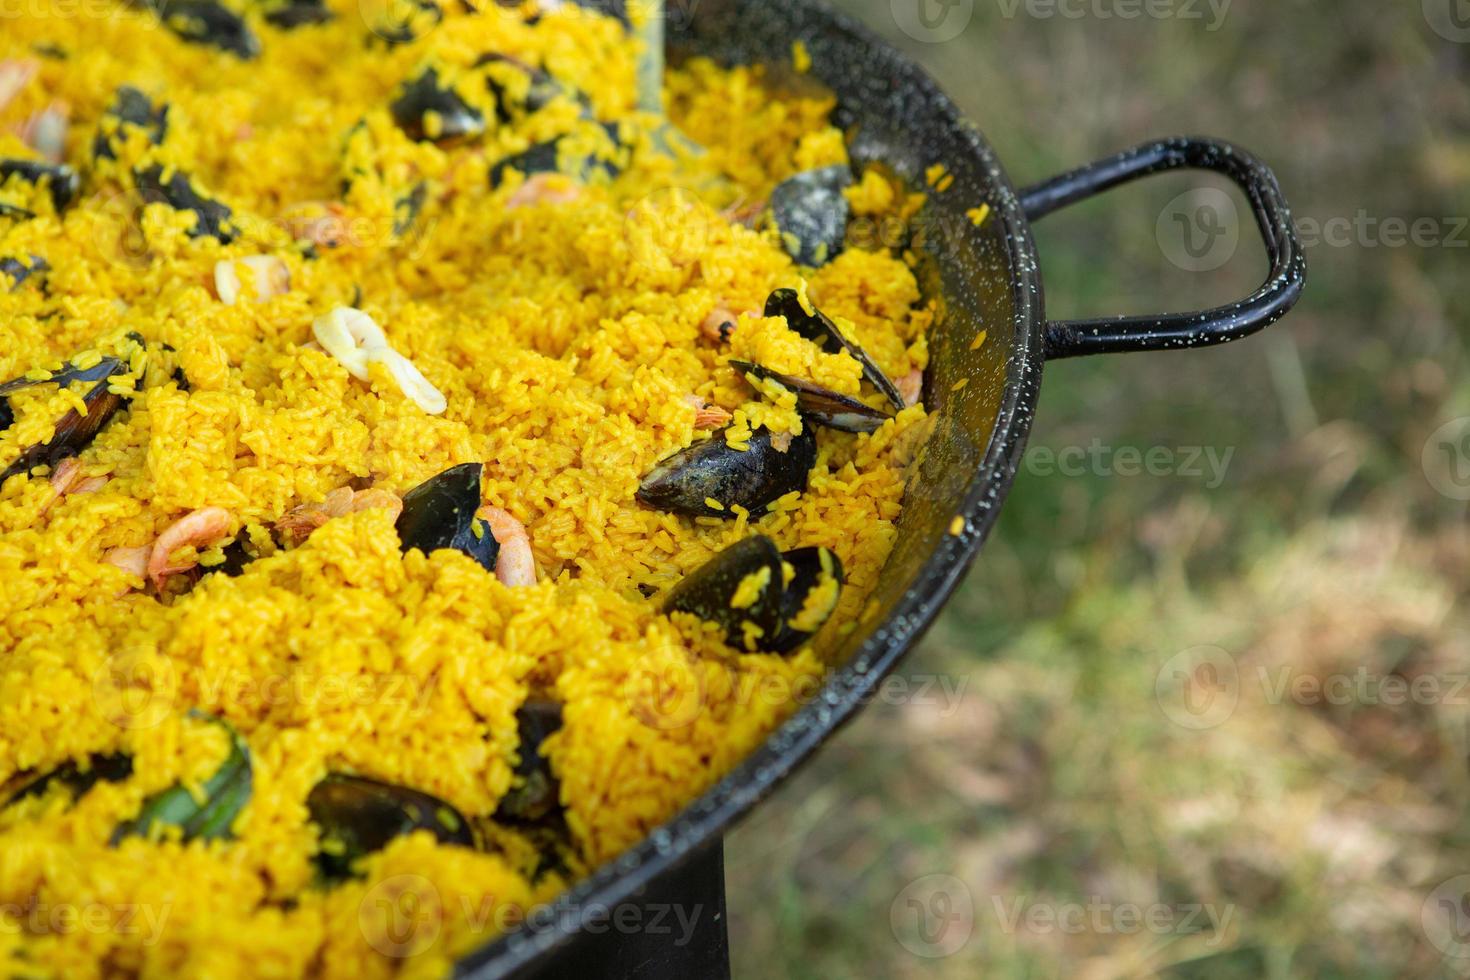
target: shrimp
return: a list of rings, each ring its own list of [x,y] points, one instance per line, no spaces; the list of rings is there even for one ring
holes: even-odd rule
[[[4,111],[24,89],[40,70],[40,63],[34,59],[11,59],[0,61],[0,111]]]
[[[922,397],[923,381],[923,369],[915,369],[908,374],[896,381],[895,385],[906,406],[911,407],[919,403]]]
[[[717,344],[726,343],[735,328],[738,320],[738,315],[722,305],[717,305],[700,324],[700,332],[707,339]]]
[[[308,504],[300,506],[287,513],[276,525],[277,529],[289,534],[299,542],[305,539],[330,520],[369,509],[378,508],[389,510],[395,522],[403,509],[402,500],[396,495],[381,489],[357,491],[344,487],[329,492],[321,504]]]
[[[311,243],[322,248],[335,248],[348,240],[350,232],[347,207],[338,202],[305,201],[291,206],[282,214],[282,222],[293,238]]]
[[[174,553],[188,546],[198,547],[212,544],[230,533],[233,517],[228,511],[218,507],[209,507],[194,511],[172,524],[154,542],[148,557],[147,573],[156,588],[161,590],[164,580],[172,575],[191,570],[198,563],[193,560],[173,564],[170,559]]]
[[[82,466],[78,457],[70,457],[58,464],[49,481],[53,496],[41,507],[41,513],[45,514],[66,496],[96,492],[109,482],[109,476],[95,476],[81,479]]]
[[[486,521],[500,549],[496,564],[496,576],[502,584],[511,587],[535,585],[537,581],[534,557],[529,536],[523,524],[510,514],[502,509],[486,506],[478,511],[477,516]]]
[[[54,101],[44,109],[33,114],[18,130],[18,134],[27,145],[41,154],[50,163],[61,163],[65,155],[65,144],[70,121],[70,106],[64,101]]]
[[[574,184],[568,183],[563,175],[541,173],[531,176],[506,199],[505,206],[506,211],[538,204],[556,204],[569,203],[578,199],[581,195],[581,189]]]
[[[733,415],[718,405],[712,405],[698,395],[690,395],[685,398],[685,402],[695,409],[695,428],[699,430],[719,429],[733,420]]]
[[[146,576],[149,558],[151,549],[147,546],[140,547],[121,547],[113,548],[105,554],[103,560],[142,581]],[[125,587],[116,594],[120,597],[131,591],[131,587]]]

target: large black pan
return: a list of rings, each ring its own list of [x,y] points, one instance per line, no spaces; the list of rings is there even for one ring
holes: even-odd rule
[[[926,167],[942,161],[956,180],[946,193],[933,196],[921,221],[931,289],[943,313],[928,342],[932,357],[924,402],[938,411],[938,421],[905,500],[899,539],[876,596],[881,612],[849,637],[842,662],[821,692],[744,763],[643,843],[595,873],[523,929],[473,954],[460,965],[462,973],[480,978],[528,975],[569,975],[562,948],[582,930],[616,933],[606,910],[636,897],[700,886],[687,871],[692,857],[704,856],[702,876],[719,875],[718,842],[728,826],[766,796],[856,711],[929,626],[980,549],[1008,492],[1028,436],[1045,361],[1078,355],[1205,346],[1238,339],[1270,325],[1292,308],[1305,283],[1305,263],[1278,181],[1262,163],[1238,147],[1208,138],[1178,138],[1155,142],[1018,192],[982,135],[918,66],[818,0],[677,0],[670,4],[669,47],[673,57],[699,52],[727,64],[785,59],[795,40],[803,40],[812,57],[812,73],[837,94],[843,121],[857,132],[851,148],[855,161],[881,160],[919,187]],[[1239,304],[1195,313],[1051,323],[1045,319],[1042,280],[1030,224],[1052,211],[1144,175],[1180,168],[1212,170],[1238,183],[1252,206],[1271,264],[1263,287]],[[626,920],[646,946],[656,910]],[[988,202],[993,216],[978,231],[964,213]],[[686,957],[678,973],[709,975]],[[982,328],[989,341],[971,351],[971,342]],[[956,516],[964,518],[964,532],[951,534]]]

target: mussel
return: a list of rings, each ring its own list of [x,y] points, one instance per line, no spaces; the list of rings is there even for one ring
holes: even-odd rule
[[[440,145],[448,145],[484,134],[486,127],[485,119],[480,110],[469,104],[453,87],[442,82],[439,69],[431,66],[403,84],[398,95],[390,105],[390,111],[395,122],[404,133],[415,141],[431,141]]]
[[[804,417],[824,426],[843,431],[865,433],[875,431],[892,417],[857,400],[829,390],[809,381],[773,371],[752,363],[733,359],[729,364],[743,374],[748,374],[760,379],[772,381],[796,394],[798,409]]]
[[[199,839],[210,840],[231,838],[231,825],[251,797],[253,777],[249,750],[243,738],[224,721],[192,712],[192,716],[209,721],[225,729],[230,741],[230,753],[220,767],[202,786],[201,800],[183,784],[176,784],[146,800],[137,817],[118,825],[110,841],[114,846],[127,837],[150,835],[155,827],[178,827],[184,841]]]
[[[474,63],[474,68],[484,70],[487,88],[495,98],[497,116],[500,121],[507,122],[532,114],[544,108],[562,95],[576,100],[590,115],[590,105],[585,95],[564,84],[547,72],[510,56],[497,53],[486,53]],[[513,88],[504,81],[511,72],[524,76],[523,86],[518,84]]]
[[[519,760],[515,770],[517,782],[502,800],[496,814],[497,819],[512,823],[534,823],[542,821],[554,813],[559,806],[559,784],[549,762],[540,752],[543,741],[563,727],[562,704],[551,700],[538,698],[526,701],[516,713],[519,741]]]
[[[4,809],[23,801],[44,796],[54,788],[64,788],[73,802],[84,795],[99,782],[121,782],[132,774],[132,757],[123,754],[89,755],[85,768],[75,761],[66,763],[54,770],[31,780],[22,785],[0,808]]]
[[[906,407],[906,403],[894,384],[864,350],[854,341],[847,337],[833,321],[814,307],[808,312],[796,290],[787,288],[772,291],[763,310],[766,317],[784,317],[789,327],[800,335],[817,343],[830,354],[844,351],[860,363],[865,378],[900,412]]]
[[[427,554],[444,549],[460,550],[493,574],[499,552],[499,547],[487,524],[475,515],[481,505],[481,481],[483,466],[477,462],[456,466],[434,477],[407,493],[403,499],[403,509],[396,526],[403,552],[416,548]]]
[[[31,253],[24,259],[10,256],[0,257],[0,273],[11,280],[10,292],[15,292],[33,277],[41,278],[46,273],[52,268],[44,257]]]
[[[161,145],[167,136],[169,105],[155,105],[145,93],[131,85],[123,85],[116,90],[113,101],[105,111],[102,123],[93,141],[93,154],[96,159],[115,159],[128,127],[143,129],[149,142],[153,146]]]
[[[733,507],[737,505],[754,514],[763,512],[768,505],[790,492],[805,492],[811,470],[815,464],[817,448],[814,430],[808,426],[782,450],[773,434],[762,427],[753,432],[744,451],[727,445],[728,428],[717,431],[707,440],[695,444],[661,461],[643,480],[636,495],[639,502],[658,510],[690,516],[735,518]]]
[[[853,181],[848,167],[839,165],[799,173],[780,183],[772,192],[770,200],[771,215],[785,249],[800,265],[819,268],[843,252],[850,213],[850,206],[843,192]]]
[[[118,359],[109,357],[86,369],[69,366],[44,381],[35,381],[22,377],[0,386],[0,432],[12,425],[15,418],[8,404],[8,396],[18,391],[44,384],[66,385],[77,382],[97,382],[82,398],[88,411],[84,416],[72,408],[57,422],[51,441],[34,445],[21,452],[21,456],[0,473],[0,483],[40,465],[54,465],[67,458],[77,455],[88,446],[121,407],[124,397],[109,390],[112,376],[126,371],[126,365]]]
[[[335,14],[320,0],[264,0],[259,6],[265,21],[273,26],[284,30],[288,30],[327,23],[335,18]]]
[[[509,170],[516,170],[526,176],[543,173],[565,173],[585,182],[600,172],[614,178],[622,171],[617,156],[622,146],[622,132],[617,123],[603,124],[598,122],[597,127],[602,130],[610,144],[598,150],[587,150],[587,141],[583,133],[570,134],[535,145],[523,152],[497,162],[489,170],[489,182],[492,189],[499,188]]]
[[[51,164],[39,161],[16,159],[0,159],[0,185],[15,177],[25,183],[47,185],[55,208],[58,213],[70,205],[80,193],[80,178],[72,168],[63,164]],[[14,208],[15,211],[29,213],[20,208]]]
[[[163,25],[175,35],[186,42],[209,46],[248,61],[258,57],[261,50],[260,41],[239,14],[215,0],[132,0],[133,5],[153,11]]]
[[[306,802],[312,822],[318,826],[322,841],[316,862],[324,880],[340,881],[356,875],[355,863],[363,857],[380,850],[396,838],[421,830],[431,833],[441,843],[475,848],[475,838],[470,824],[455,807],[427,793],[358,776],[329,774],[311,790]]]
[[[830,618],[837,606],[845,580],[842,564],[835,552],[823,547],[807,547],[786,552],[782,556],[783,563],[791,570],[791,579],[786,583],[782,598],[782,627],[766,649],[779,653],[791,652],[810,640]]]
[[[414,227],[427,199],[427,185],[423,182],[419,182],[407,193],[395,201],[393,225],[393,235],[397,238],[403,237]]]
[[[165,167],[159,163],[135,171],[134,176],[139,191],[146,203],[164,203],[176,210],[193,212],[198,220],[188,232],[189,236],[196,238],[212,236],[225,245],[235,240],[239,233],[232,221],[233,213],[230,207],[209,197],[197,189],[188,174],[174,169],[165,181]]]
[[[671,589],[662,607],[666,613],[689,613],[723,628],[727,644],[741,650],[789,653],[811,639],[835,610],[844,580],[840,560],[828,549],[817,547],[799,549],[782,554],[772,539],[758,534],[732,545]]]

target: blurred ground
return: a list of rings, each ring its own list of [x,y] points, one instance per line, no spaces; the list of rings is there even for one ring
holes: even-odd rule
[[[1304,303],[1274,331],[1226,349],[1064,362],[1048,367],[1032,451],[992,540],[948,614],[904,667],[910,693],[873,706],[727,842],[736,974],[745,977],[1459,977],[1470,969],[1470,769],[1466,766],[1470,668],[1465,499],[1470,498],[1470,317],[1470,11],[1462,0],[1152,0],[845,0],[844,6],[926,65],[993,142],[1020,185],[1154,136],[1200,132],[1240,141],[1276,167],[1307,242],[1312,277]],[[1265,269],[1253,226],[1241,225],[1238,254],[1182,250],[1184,232],[1209,233],[1212,179],[1185,174],[1141,183],[1047,220],[1038,234],[1053,317],[1205,306],[1249,291]],[[1173,454],[1154,474],[1131,475],[1129,450]],[[1034,450],[1072,451],[1066,468]],[[944,14],[969,18],[958,37]]]

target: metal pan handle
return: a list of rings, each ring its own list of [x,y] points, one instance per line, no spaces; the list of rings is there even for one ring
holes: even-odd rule
[[[1247,151],[1223,141],[1200,137],[1181,137],[1142,145],[1023,190],[1020,202],[1029,219],[1035,221],[1056,210],[1144,176],[1176,169],[1210,170],[1234,180],[1251,203],[1270,261],[1270,272],[1263,286],[1242,302],[1201,312],[1150,316],[1122,316],[1074,321],[1047,322],[1044,352],[1047,360],[1102,353],[1174,349],[1218,344],[1236,340],[1265,328],[1286,314],[1300,297],[1306,279],[1306,261],[1279,184],[1271,169]]]

